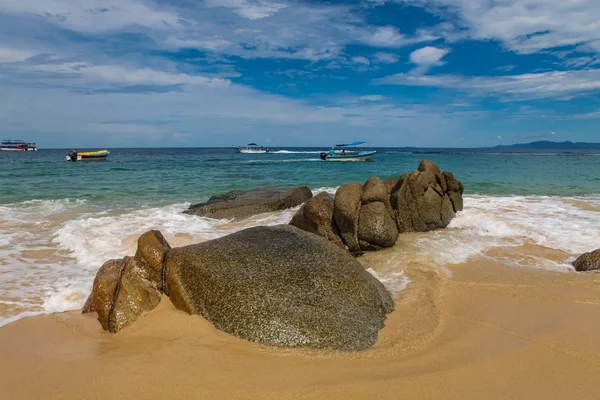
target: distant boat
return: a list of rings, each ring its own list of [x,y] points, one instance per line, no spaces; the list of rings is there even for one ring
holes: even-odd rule
[[[255,143],[250,143],[246,146],[233,146],[233,147],[237,153],[259,154],[269,153],[269,149],[264,149],[263,146],[260,146]]]
[[[356,146],[367,143],[364,141],[357,141],[347,144],[338,144],[332,147],[332,149],[327,152],[320,152],[320,158],[324,161],[356,162],[365,161],[370,161],[376,152],[377,151],[362,151],[356,150]],[[348,149],[346,148],[351,148],[352,150]]]
[[[90,152],[79,152],[72,150],[66,157],[66,161],[80,161],[101,160],[105,160],[108,156],[110,154],[110,150],[102,150]]]
[[[23,140],[5,140],[0,143],[0,150],[5,151],[37,151],[36,143],[21,141]]]

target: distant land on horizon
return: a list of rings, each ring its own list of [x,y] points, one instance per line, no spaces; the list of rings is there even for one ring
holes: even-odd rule
[[[592,150],[600,149],[600,143],[573,142],[569,141],[560,142],[546,141],[534,141],[536,142],[514,144],[510,145],[500,145],[490,148],[503,149],[539,149],[546,150],[550,149],[571,150],[587,150],[594,149]]]

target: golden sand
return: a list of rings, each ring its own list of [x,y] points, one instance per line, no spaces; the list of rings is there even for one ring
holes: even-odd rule
[[[103,332],[94,315],[82,315],[77,312],[31,317],[0,328],[0,392],[3,399],[402,399],[600,399],[600,339],[600,274],[579,274],[503,266],[482,258],[452,267],[447,275],[419,264],[409,266],[406,272],[412,283],[396,297],[396,311],[390,315],[376,345],[371,350],[355,353],[342,353],[272,348],[244,341],[219,331],[201,317],[189,315],[174,309],[166,297],[159,307],[116,336]],[[376,264],[389,254],[364,256],[363,263]]]

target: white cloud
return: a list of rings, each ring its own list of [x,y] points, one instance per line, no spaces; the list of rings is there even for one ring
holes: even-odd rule
[[[523,53],[532,53],[545,49],[592,42],[600,39],[600,0],[503,0],[499,1],[483,0],[399,0],[397,1],[425,7],[447,18],[451,18],[452,12],[459,16],[462,24],[468,28],[467,36],[480,40],[497,39],[510,49]]]
[[[35,55],[35,53],[25,50],[6,47],[0,46],[0,63],[10,63],[24,61],[29,58]]]
[[[158,30],[167,30],[179,26],[180,20],[176,13],[152,7],[149,3],[136,0],[79,0],[75,1],[63,0],[0,0],[0,14],[25,15],[34,16],[68,29],[85,32],[101,32],[115,30],[133,26],[140,26]]]
[[[205,0],[206,4],[213,7],[224,7],[233,9],[239,16],[253,20],[263,19],[269,17],[274,14],[283,9],[287,6],[278,2],[266,1],[258,1],[253,3],[245,0]]]
[[[369,65],[370,63],[370,61],[366,58],[362,56],[356,56],[351,58],[351,61],[356,64]]]
[[[385,97],[381,95],[365,95],[367,96],[363,96],[359,97],[360,100],[365,101],[374,102],[381,101],[385,99]]]
[[[376,62],[382,63],[391,64],[398,62],[399,58],[396,54],[380,52],[374,54],[374,58]]]
[[[568,71],[555,71],[543,73],[526,74],[505,76],[479,76],[469,77],[457,75],[451,75],[419,76],[407,74],[395,74],[375,81],[376,84],[389,84],[411,86],[418,86],[441,87],[467,91],[482,95],[495,95],[519,99],[544,99],[549,98],[566,99],[598,92],[600,88],[600,70],[596,69]]]
[[[41,64],[22,67],[21,70],[67,75],[73,78],[71,84],[91,83],[108,84],[141,85],[157,85],[157,86],[186,84],[208,86],[228,86],[230,82],[224,79],[155,70],[147,68],[130,68],[120,65],[94,65],[78,62],[58,64]],[[77,81],[77,78],[82,78],[83,81]]]
[[[430,46],[427,46],[420,49],[413,51],[410,55],[410,60],[415,64],[426,67],[438,65],[443,64],[439,61],[450,51],[448,49],[438,48]]]
[[[379,27],[377,29],[364,39],[364,42],[369,44],[373,46],[384,47],[393,47],[399,44],[404,38],[395,27]]]

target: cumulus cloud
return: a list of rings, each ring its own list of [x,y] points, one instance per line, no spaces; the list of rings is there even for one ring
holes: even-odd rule
[[[413,51],[410,55],[410,61],[415,64],[428,67],[442,64],[440,61],[449,51],[448,49],[438,48],[430,46],[427,46],[420,49]]]

